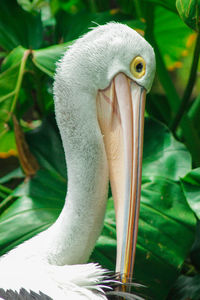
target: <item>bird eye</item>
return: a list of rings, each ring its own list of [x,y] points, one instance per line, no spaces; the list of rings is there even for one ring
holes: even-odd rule
[[[132,61],[130,65],[130,70],[133,76],[138,79],[144,76],[146,71],[146,64],[143,58],[139,56],[135,57]]]

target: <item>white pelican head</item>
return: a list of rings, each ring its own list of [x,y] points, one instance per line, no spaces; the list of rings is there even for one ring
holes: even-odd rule
[[[145,95],[151,88],[155,72],[155,57],[153,49],[145,39],[129,27],[118,23],[109,23],[109,24],[95,28],[76,41],[65,54],[58,66],[54,87],[55,99],[55,108],[58,125],[61,133],[67,161],[69,182],[68,193],[68,203],[70,197],[73,204],[74,211],[82,213],[85,218],[85,222],[89,224],[82,234],[86,234],[87,239],[78,238],[77,246],[86,244],[76,255],[86,260],[89,256],[102,227],[107,191],[107,175],[109,177],[115,203],[117,230],[117,257],[116,270],[124,275],[124,280],[132,274],[135,252],[138,222],[141,176],[141,168],[143,137],[143,126],[145,99]],[[78,220],[84,228],[84,220]],[[68,222],[74,222],[69,215]],[[76,263],[76,259],[71,259],[71,262]],[[87,214],[90,209],[90,220]],[[94,226],[89,231],[88,226]],[[72,208],[69,204],[68,211]],[[92,198],[92,202],[87,199]],[[87,252],[84,247],[88,248]]]

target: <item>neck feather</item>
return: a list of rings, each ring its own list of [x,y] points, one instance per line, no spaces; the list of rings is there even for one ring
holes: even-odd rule
[[[66,89],[62,89],[58,88],[59,92],[55,96],[56,119],[60,130],[67,164],[68,176],[68,188],[65,205],[57,221],[48,231],[50,246],[49,244],[48,257],[49,261],[58,265],[83,263],[87,261],[93,249],[102,228],[106,205],[108,181],[108,171],[107,162],[103,140],[98,124],[96,113],[96,105],[95,92],[92,96],[74,87],[70,89],[73,93],[69,93],[66,85]],[[78,91],[78,95],[74,93],[74,91]]]

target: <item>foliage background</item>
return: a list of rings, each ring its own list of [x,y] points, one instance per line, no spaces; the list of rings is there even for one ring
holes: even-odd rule
[[[123,22],[143,35],[154,47],[157,63],[157,73],[151,93],[147,96],[145,130],[142,187],[142,192],[135,272],[134,276],[137,282],[145,284],[147,288],[136,291],[147,299],[191,299],[196,300],[200,299],[200,173],[200,81],[198,60],[200,51],[199,12],[200,5],[198,0],[189,2],[184,0],[114,0],[110,1],[78,0],[1,0],[0,23],[0,177],[0,255],[4,253],[52,224],[57,217],[62,207],[67,186],[66,169],[61,141],[54,117],[52,86],[56,62],[71,43],[91,27],[111,21]],[[108,268],[114,269],[116,246],[115,218],[111,191],[109,197],[104,227],[91,258]]]

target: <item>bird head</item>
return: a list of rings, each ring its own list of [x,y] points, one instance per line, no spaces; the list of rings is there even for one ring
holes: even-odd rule
[[[102,132],[109,165],[109,176],[115,205],[117,230],[117,254],[116,271],[122,274],[122,281],[127,282],[132,276],[136,247],[140,201],[143,140],[145,101],[146,94],[151,88],[155,73],[155,57],[153,49],[146,40],[135,31],[125,25],[112,23],[101,27],[95,31],[96,37],[107,41],[106,50],[102,51],[106,57],[103,61],[101,67],[104,71],[98,86],[102,86],[98,90],[96,101],[97,101],[97,114],[100,126]]]
[[[83,118],[85,123],[89,122],[89,113],[96,113],[103,140],[109,168],[109,176],[115,205],[117,232],[117,256],[116,271],[123,274],[123,281],[126,282],[128,277],[131,277],[133,269],[136,245],[140,200],[142,159],[145,100],[146,94],[151,88],[155,72],[155,57],[153,49],[145,39],[128,26],[117,23],[109,23],[102,26],[98,26],[77,40],[69,49],[58,67],[54,86],[55,96],[55,106],[63,94],[63,106],[71,113],[70,107],[74,108],[77,104],[76,113],[81,105],[84,106]],[[57,121],[59,118],[60,106],[56,106]],[[70,97],[74,92],[74,103],[69,102]],[[81,121],[77,125],[81,131]],[[78,89],[79,95],[75,94]],[[89,124],[88,129],[93,125]],[[88,93],[92,97],[87,97]],[[62,120],[62,113],[60,119]]]

